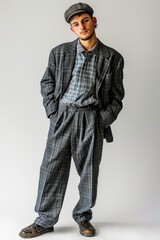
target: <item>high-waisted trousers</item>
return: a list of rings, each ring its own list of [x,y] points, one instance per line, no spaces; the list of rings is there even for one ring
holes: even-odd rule
[[[91,208],[95,205],[97,193],[97,187],[99,170],[99,166],[101,159],[103,143],[103,127],[102,120],[97,110],[93,110],[82,108],[77,109],[67,108],[64,104],[60,104],[56,113],[52,114],[50,121],[50,126],[44,155],[40,170],[40,174],[37,199],[35,209],[38,214],[35,223],[44,227],[49,227],[55,225],[58,220],[62,206],[69,176],[71,162],[71,158],[73,158],[77,172],[80,177],[80,182],[78,186],[80,198],[73,211],[73,218],[78,223],[84,220],[91,220],[92,216],[92,212]]]

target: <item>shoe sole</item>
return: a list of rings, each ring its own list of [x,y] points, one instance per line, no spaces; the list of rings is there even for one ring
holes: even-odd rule
[[[88,234],[82,233],[80,230],[80,234],[85,237],[93,237],[97,234],[96,233]]]

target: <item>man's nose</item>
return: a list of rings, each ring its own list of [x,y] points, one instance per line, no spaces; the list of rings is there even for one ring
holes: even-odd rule
[[[80,27],[81,29],[85,29],[85,24],[84,23],[80,23]]]

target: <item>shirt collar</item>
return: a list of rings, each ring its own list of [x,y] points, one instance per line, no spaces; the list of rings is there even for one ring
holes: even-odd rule
[[[80,53],[87,52],[82,45],[78,39],[77,46],[77,53]],[[96,55],[98,50],[99,42],[98,38],[96,43],[91,50],[87,51],[90,52],[91,52],[95,54]]]

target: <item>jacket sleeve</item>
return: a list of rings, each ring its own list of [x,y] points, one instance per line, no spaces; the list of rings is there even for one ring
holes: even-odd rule
[[[122,101],[122,100],[124,97],[125,91],[124,93],[123,80],[123,76],[124,60],[122,56],[118,54],[117,58],[114,65],[112,73],[111,85],[108,95],[109,93],[109,102],[107,106],[100,111],[101,117],[102,115],[103,123],[105,128],[111,125],[116,119],[123,106]]]
[[[57,108],[57,104],[54,97],[55,81],[55,61],[53,51],[53,49],[50,53],[49,58],[48,65],[46,70],[44,74],[40,84],[41,86],[41,93],[43,97],[43,105],[44,105],[47,117],[48,117],[55,112],[56,112]]]

